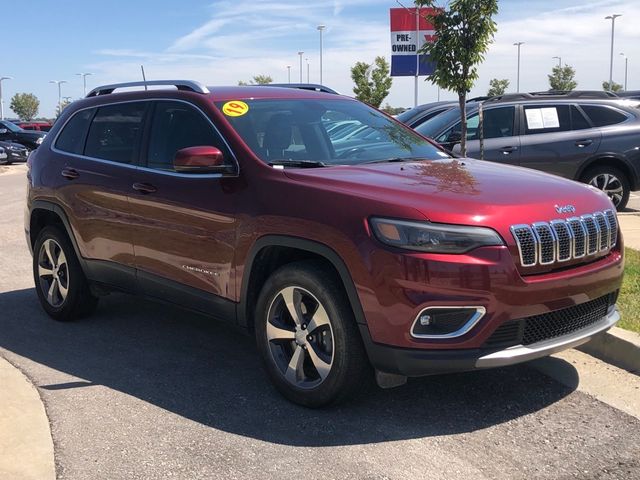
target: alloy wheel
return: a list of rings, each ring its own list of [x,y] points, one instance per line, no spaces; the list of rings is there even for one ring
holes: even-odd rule
[[[607,194],[611,200],[614,206],[618,207],[624,196],[624,191],[622,183],[615,175],[608,173],[600,173],[590,180],[589,184],[601,190]]]
[[[52,307],[58,308],[64,303],[68,295],[69,281],[69,270],[66,257],[60,245],[54,240],[50,238],[43,242],[38,255],[38,272],[39,286],[47,301]]]
[[[281,374],[290,384],[303,389],[315,388],[327,378],[333,365],[334,353],[333,330],[326,309],[312,293],[302,287],[290,286],[279,291],[275,296],[268,310],[266,332],[268,345],[272,358]]]

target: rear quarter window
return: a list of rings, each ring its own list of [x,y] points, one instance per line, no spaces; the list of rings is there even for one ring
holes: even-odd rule
[[[96,109],[90,109],[76,112],[64,126],[55,143],[55,148],[64,152],[79,154],[83,153],[85,139],[92,118]]]
[[[627,120],[627,116],[621,112],[613,108],[607,106],[591,105],[581,105],[582,109],[589,118],[595,127],[601,127],[621,123]]]

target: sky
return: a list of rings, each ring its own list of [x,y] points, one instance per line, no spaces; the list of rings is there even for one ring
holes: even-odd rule
[[[236,85],[239,80],[247,81],[257,74],[269,75],[277,82],[287,82],[287,65],[291,65],[291,81],[300,80],[299,51],[303,51],[303,82],[307,79],[307,58],[311,83],[319,83],[319,24],[327,25],[323,35],[323,83],[344,94],[353,95],[350,68],[357,61],[372,62],[379,54],[390,60],[389,8],[400,7],[397,0],[209,0],[148,0],[97,2],[82,0],[31,0],[11,3],[11,18],[24,21],[3,21],[4,48],[0,63],[0,76],[14,77],[2,83],[6,117],[11,117],[10,98],[17,92],[34,93],[40,100],[40,116],[53,117],[58,98],[57,86],[50,80],[65,80],[61,95],[77,99],[83,96],[82,78],[76,73],[89,72],[87,89],[103,84],[141,80],[140,65],[144,64],[147,79],[195,79],[207,85]],[[497,20],[498,31],[479,71],[480,76],[470,96],[486,94],[490,78],[505,78],[511,81],[510,90],[516,91],[517,50],[513,43],[522,41],[520,81],[520,91],[548,90],[547,76],[557,63],[556,56],[575,68],[579,89],[599,89],[609,75],[611,22],[603,18],[613,13],[624,15],[616,20],[613,81],[624,83],[624,53],[628,58],[628,90],[640,89],[640,0],[500,0]],[[393,106],[414,106],[414,77],[395,77],[391,91],[385,102]],[[419,104],[437,100],[437,88],[421,77],[419,83]],[[455,94],[442,91],[440,99],[455,99]]]

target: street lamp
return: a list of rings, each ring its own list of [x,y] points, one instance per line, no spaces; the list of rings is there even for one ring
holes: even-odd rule
[[[619,14],[614,14],[604,17],[608,20],[611,19],[611,39],[610,62],[609,86],[609,91],[612,91],[613,81],[612,82],[613,70],[613,65],[614,43],[615,19],[623,15]]]
[[[624,85],[624,90],[627,91],[627,83],[628,65],[628,58],[624,53],[620,53],[620,55],[624,57],[625,61],[625,66]]]
[[[517,42],[512,45],[517,46],[517,52],[518,50],[517,57],[517,86],[516,91],[519,92],[520,71],[520,55],[521,45],[525,43],[526,42]]]
[[[0,78],[0,120],[4,120],[4,103],[2,93],[2,81],[12,79],[12,77],[4,76]]]
[[[320,54],[319,58],[320,62],[320,84],[323,84],[323,30],[327,27],[324,25],[319,25],[318,24],[317,29],[319,31],[320,37]]]
[[[558,65],[561,69],[562,67],[562,58],[559,56],[554,56],[551,58],[559,60],[558,61]]]
[[[309,75],[310,67],[309,60],[310,59],[306,58],[307,74],[307,84],[311,83],[309,81],[310,76]]]
[[[49,81],[49,83],[57,84],[58,88],[58,115],[61,114],[61,98],[62,100],[61,91],[61,84],[66,83],[67,83],[67,81],[61,80],[51,80],[53,81]]]
[[[286,67],[288,71],[288,83],[291,83],[291,65],[287,65],[287,67]]]
[[[299,57],[299,61],[300,69],[299,73],[300,81],[301,85],[303,82],[303,57],[302,57],[304,53],[303,51],[299,51],[298,53]]]
[[[93,74],[91,73],[76,73],[76,75],[81,76],[83,80],[83,86],[84,96],[86,96],[86,76],[91,75]]]

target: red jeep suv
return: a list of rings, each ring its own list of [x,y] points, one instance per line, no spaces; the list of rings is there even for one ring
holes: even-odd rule
[[[313,407],[336,402],[358,390],[369,374],[384,388],[401,384],[409,377],[515,364],[584,343],[619,320],[615,305],[623,274],[623,248],[615,211],[607,196],[593,187],[527,169],[455,157],[383,113],[353,99],[335,94],[280,87],[205,87],[193,81],[156,81],[102,86],[67,108],[28,163],[29,188],[25,224],[38,297],[45,311],[56,320],[73,320],[93,312],[100,296],[115,290],[138,294],[179,305],[240,326],[253,333],[268,374],[279,391],[294,402]]]

